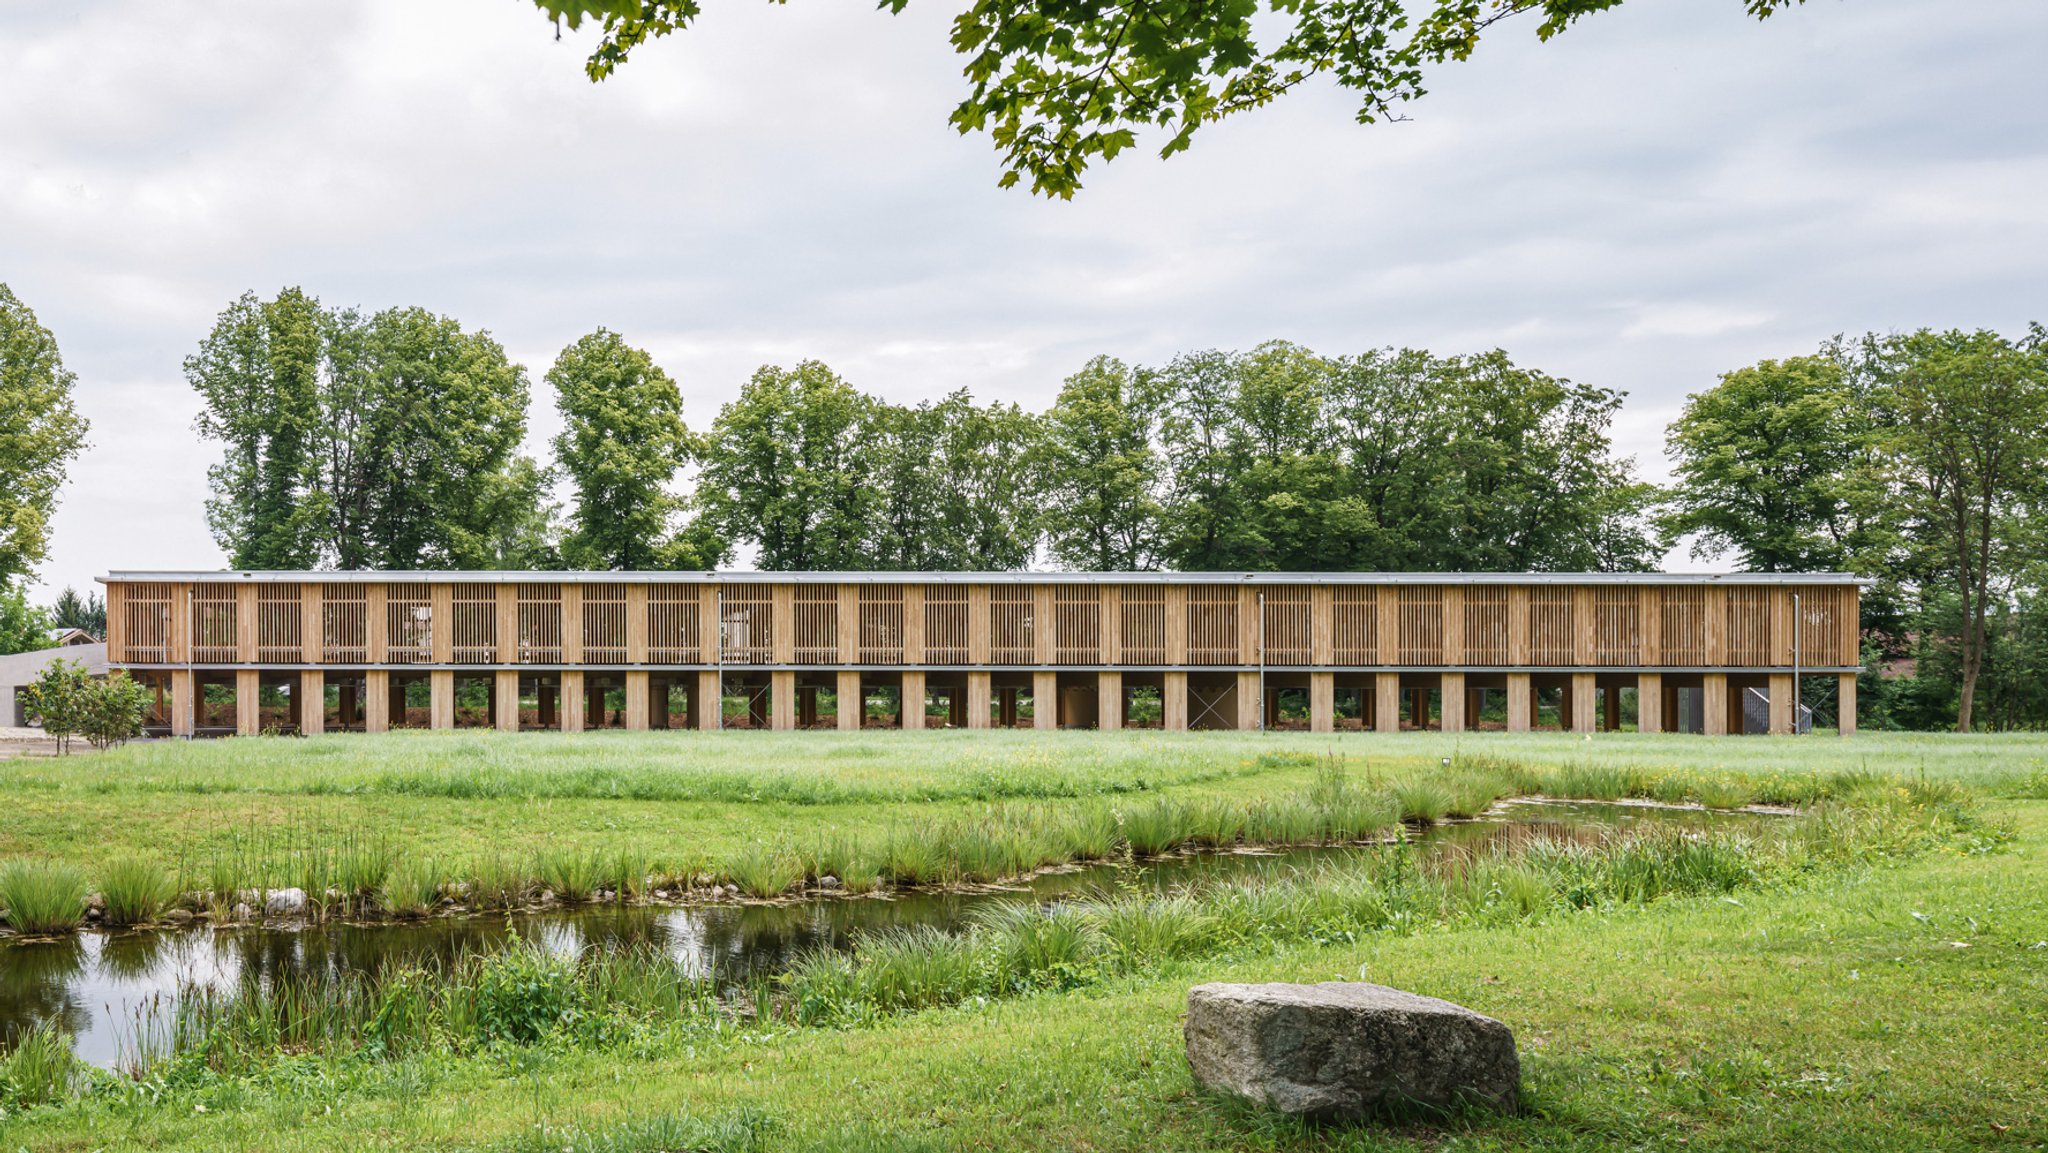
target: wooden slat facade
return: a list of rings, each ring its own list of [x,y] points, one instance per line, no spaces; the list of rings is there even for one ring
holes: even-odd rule
[[[1507,691],[1510,729],[1565,712],[1569,728],[1615,712],[1624,677],[1649,729],[1672,723],[1677,690],[1703,693],[1706,731],[1741,731],[1744,691],[1770,692],[1772,728],[1794,723],[1786,695],[1793,668],[1849,678],[1860,664],[1859,585],[1840,575],[1458,577],[1293,576],[917,574],[560,574],[148,573],[108,577],[109,661],[162,676],[166,710],[203,729],[213,715],[206,686],[269,686],[284,678],[311,701],[331,668],[377,683],[372,732],[402,722],[384,699],[403,682],[431,681],[434,725],[457,723],[455,678],[487,678],[499,698],[494,723],[520,723],[506,695],[548,693],[550,716],[582,727],[584,684],[624,685],[626,724],[717,724],[719,678],[785,712],[800,695],[811,716],[817,692],[869,693],[864,682],[932,696],[931,726],[1015,724],[1017,694],[1054,694],[1023,723],[1121,725],[1128,691],[1160,692],[1167,727],[1256,724],[1274,709],[1266,678],[1314,703],[1317,726],[1330,726],[1334,699],[1345,698],[1361,725],[1386,731],[1423,718],[1453,731],[1475,723],[1484,693]],[[1563,693],[1561,706],[1533,702],[1537,692]],[[670,691],[689,696],[680,712],[666,711]],[[306,732],[320,728],[316,709],[299,717]],[[922,713],[899,723],[926,728]]]

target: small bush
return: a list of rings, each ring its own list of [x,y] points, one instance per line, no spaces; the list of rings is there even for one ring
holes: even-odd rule
[[[100,871],[99,886],[104,903],[106,920],[111,924],[121,926],[144,924],[152,921],[179,896],[179,887],[175,878],[156,864],[134,856],[122,856],[112,860]]]
[[[67,863],[24,860],[14,860],[0,867],[0,906],[5,908],[8,921],[17,931],[26,934],[45,934],[62,932],[76,927],[82,918],[88,887],[87,878],[81,870]]]
[[[476,1027],[483,1040],[533,1045],[563,1026],[573,1025],[582,1017],[587,1005],[586,991],[578,976],[574,963],[535,946],[518,943],[515,938],[514,946],[477,962],[472,993]]]
[[[8,1109],[23,1109],[60,1102],[69,1098],[86,1071],[74,1053],[70,1037],[59,1029],[54,1021],[44,1021],[23,1032],[10,1052],[0,1056],[0,1105]]]

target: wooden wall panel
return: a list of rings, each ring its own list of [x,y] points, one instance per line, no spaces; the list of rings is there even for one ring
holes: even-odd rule
[[[1443,663],[1445,649],[1443,595],[1441,586],[1405,585],[1399,587],[1397,596],[1399,641],[1397,664],[1410,666],[1435,666]]]
[[[1637,588],[1603,586],[1591,589],[1592,611],[1592,650],[1590,663],[1606,666],[1634,666],[1640,662],[1642,646],[1642,607]]]
[[[917,584],[903,586],[902,614],[904,635],[902,661],[907,664],[921,664],[925,662],[925,635],[927,614],[926,587]]]
[[[238,660],[236,605],[234,586],[214,584],[200,584],[193,587],[190,596],[190,623],[189,628],[191,660],[196,663],[228,663]],[[279,659],[296,660],[296,643],[293,655]]]
[[[1725,663],[1738,666],[1765,666],[1772,664],[1771,610],[1773,589],[1757,586],[1732,586],[1726,589],[1725,632]]]
[[[300,586],[296,584],[275,583],[258,585],[257,628],[257,661],[264,663],[294,664],[303,661],[305,616]],[[195,588],[195,595],[210,594],[210,585]],[[207,659],[198,655],[195,647],[195,660]]]
[[[1380,586],[1376,589],[1378,650],[1375,664],[1388,665],[1398,664],[1400,659],[1400,613],[1399,590],[1397,586]]]
[[[987,587],[989,648],[987,657],[977,660],[970,654],[970,663],[1019,664],[1037,663],[1037,600],[1031,587],[1011,584]]]
[[[893,584],[865,584],[858,587],[856,600],[858,612],[857,629],[842,621],[842,645],[851,639],[857,660],[862,664],[889,665],[904,663],[905,657],[905,630],[906,610],[905,585]],[[842,598],[842,612],[848,602]]]
[[[110,585],[107,595],[110,633],[110,651],[120,660],[137,663],[168,663],[172,662],[173,612],[174,590],[168,582],[140,582],[126,585]]]
[[[361,583],[329,583],[321,589],[320,612],[320,660],[329,663],[365,663],[370,660],[369,597],[371,586]]]
[[[1528,652],[1526,663],[1541,666],[1565,666],[1575,663],[1575,626],[1573,589],[1561,586],[1533,586],[1528,589]]]
[[[654,664],[692,664],[701,661],[704,646],[701,634],[701,591],[698,585],[660,584],[648,588],[648,662]]]
[[[516,612],[515,619],[516,641],[513,659],[519,663],[538,664],[557,664],[563,661],[563,628],[564,610],[562,585],[554,583],[522,583],[517,586]]]
[[[1312,663],[1313,647],[1313,618],[1309,588],[1303,585],[1264,586],[1258,590],[1263,600],[1263,623],[1264,663],[1272,665],[1306,665]]]
[[[1464,640],[1465,648],[1464,663],[1481,666],[1498,666],[1510,663],[1512,646],[1508,607],[1510,590],[1502,585],[1468,587],[1463,593]]]
[[[968,663],[970,630],[969,589],[959,585],[928,585],[923,588],[924,614],[922,663],[941,665],[955,665]]]
[[[840,605],[837,585],[805,584],[794,586],[791,599],[793,637],[791,659],[798,664],[829,664],[839,661]]]
[[[1332,663],[1342,666],[1361,666],[1379,663],[1378,590],[1375,586],[1341,586],[1332,589]]]
[[[1051,663],[1068,664],[1096,664],[1102,661],[1102,614],[1100,594],[1094,586],[1079,584],[1062,584],[1051,586],[1054,606],[1054,649]]]
[[[498,608],[495,589],[488,585],[465,584],[453,586],[451,594],[453,661],[457,663],[494,663],[497,659]]]
[[[1193,665],[1233,665],[1239,662],[1239,597],[1236,587],[1225,585],[1191,585],[1186,588],[1186,623],[1187,663]]]
[[[1122,587],[1119,599],[1120,634],[1117,663],[1129,665],[1160,665],[1168,662],[1167,643],[1166,589],[1158,585],[1128,585]]]
[[[968,663],[977,664],[989,663],[993,649],[992,595],[990,585],[976,584],[967,588]]]
[[[385,585],[386,662],[396,664],[424,664],[436,659],[433,612],[435,593],[430,586],[416,582]]]
[[[625,586],[618,584],[584,585],[580,596],[582,619],[580,632],[583,662],[589,664],[621,664],[627,661],[627,602]]]
[[[722,619],[721,625],[723,662],[729,664],[749,664],[764,665],[771,662],[774,630],[774,597],[770,587],[756,584],[727,584],[722,589]]]
[[[1163,608],[1166,653],[1165,662],[1169,665],[1184,665],[1188,663],[1188,627],[1190,615],[1188,604],[1188,590],[1186,586],[1172,585],[1164,589]],[[1183,707],[1185,702],[1185,685],[1183,676]],[[1185,728],[1185,707],[1182,708],[1184,726]]]
[[[626,659],[628,663],[639,665],[647,663],[649,647],[648,620],[648,586],[643,583],[630,583],[625,586],[626,600]],[[646,686],[643,682],[640,694],[643,699],[643,713],[645,709]]]

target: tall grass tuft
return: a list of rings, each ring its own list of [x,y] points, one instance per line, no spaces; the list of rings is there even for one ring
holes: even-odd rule
[[[406,858],[388,871],[379,899],[383,908],[396,916],[416,918],[429,915],[442,897],[443,869],[433,858]]]
[[[499,910],[512,908],[524,903],[531,893],[532,881],[529,871],[517,857],[502,853],[488,855],[471,861],[466,871],[465,882],[468,902],[474,910]]]
[[[537,851],[533,872],[542,885],[564,903],[579,903],[589,900],[602,882],[605,870],[601,858],[595,853],[570,847],[548,847]]]
[[[772,898],[781,896],[803,878],[803,868],[793,855],[777,847],[755,844],[728,860],[723,871],[745,894],[759,898]]]
[[[81,870],[68,863],[19,859],[0,866],[0,906],[6,910],[7,920],[18,932],[26,934],[46,934],[63,932],[76,927],[82,918],[88,890],[87,878]]]
[[[103,899],[106,920],[117,927],[145,924],[155,920],[179,895],[179,887],[175,877],[153,862],[134,856],[121,856],[109,861],[99,872],[99,888]]]
[[[74,1053],[70,1037],[59,1029],[54,1021],[46,1020],[24,1031],[18,1038],[12,1050],[0,1056],[0,1107],[27,1108],[60,1102],[69,1098],[82,1078],[85,1068]]]
[[[1442,820],[1457,803],[1458,799],[1444,782],[1431,779],[1410,779],[1397,782],[1392,786],[1392,794],[1402,821],[1430,824]]]

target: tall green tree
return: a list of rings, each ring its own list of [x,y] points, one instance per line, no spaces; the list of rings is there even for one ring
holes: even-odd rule
[[[1923,331],[1866,340],[1864,366],[1881,391],[1887,420],[1881,444],[1893,466],[1893,494],[1915,565],[1957,603],[1959,611],[1957,729],[1972,730],[1977,685],[1990,644],[1989,622],[1995,604],[2009,599],[2016,577],[2037,559],[2043,541],[2040,514],[2048,498],[2048,335],[2037,323],[2017,342],[1990,331]]]
[[[52,627],[63,629],[77,629],[103,640],[106,635],[106,609],[104,599],[100,594],[89,592],[82,597],[75,589],[67,586],[52,603],[49,614]]]
[[[83,449],[89,424],[76,410],[73,398],[75,375],[64,366],[55,338],[5,284],[0,284],[0,589],[5,589],[47,557],[49,524],[70,464]]]
[[[819,362],[807,361],[790,370],[765,365],[744,385],[738,398],[722,408],[708,437],[698,491],[707,521],[728,539],[754,542],[757,566],[765,570],[871,569],[872,534],[879,494],[872,482],[872,456],[877,444],[874,403]]]
[[[185,375],[206,403],[196,424],[201,435],[224,443],[224,458],[209,469],[208,520],[232,567],[255,569],[310,569],[322,552],[321,504],[311,498],[321,482],[315,442],[322,434],[321,376],[326,364],[329,320],[318,301],[297,288],[287,288],[268,302],[246,292],[223,312],[197,352],[185,361]]]
[[[1137,376],[1121,361],[1100,355],[1066,380],[1054,404],[1042,417],[1042,434],[1032,468],[1042,487],[1044,530],[1052,557],[1071,568],[1096,571],[1139,571],[1158,567],[1158,493],[1163,471],[1154,443],[1156,420],[1140,392]]]
[[[1845,570],[1871,542],[1871,520],[1881,491],[1875,456],[1879,430],[1873,414],[1874,399],[1858,387],[1859,377],[1847,371],[1841,357],[1826,353],[1767,361],[1724,374],[1715,386],[1689,398],[1679,418],[1667,429],[1667,447],[1676,478],[1665,523],[1674,535],[1696,533],[1695,556],[1732,555],[1744,568],[1759,572]]]
[[[600,328],[564,349],[545,379],[555,390],[565,429],[552,441],[556,457],[574,491],[568,532],[560,545],[564,562],[575,568],[622,569],[709,568],[718,558],[698,555],[693,540],[677,537],[677,524],[685,505],[669,488],[691,455],[692,439],[684,423],[682,395],[676,384],[644,351],[631,346],[619,335]]]
[[[344,569],[490,567],[544,504],[545,474],[519,456],[528,400],[526,374],[487,333],[465,331],[457,321],[416,308],[393,308],[365,318],[353,310],[329,309],[295,288],[267,302],[247,294],[229,307],[185,368],[205,407],[196,425],[203,436],[223,442],[224,458],[210,473],[209,519],[219,543],[238,567],[303,568],[331,564]]]
[[[970,89],[950,117],[960,132],[986,132],[1003,156],[1005,188],[1028,177],[1035,192],[1071,197],[1090,163],[1112,159],[1135,145],[1141,129],[1163,134],[1162,157],[1184,150],[1199,127],[1264,105],[1315,78],[1353,91],[1361,124],[1400,116],[1401,106],[1424,95],[1424,68],[1469,58],[1484,32],[1502,20],[1530,12],[1535,35],[1546,41],[1586,16],[1619,6],[1621,0],[1244,0],[1177,0],[1142,5],[1006,0],[974,0],[952,20],[951,39]],[[601,24],[602,36],[585,69],[594,81],[607,77],[647,40],[685,30],[702,14],[703,0],[534,0],[541,11],[576,28],[587,18]],[[1802,0],[1730,0],[1760,19]],[[881,7],[899,13],[910,0],[882,0]]]
[[[976,405],[964,388],[933,404],[921,405],[924,420],[937,426],[936,451],[925,467],[933,482],[923,487],[937,490],[937,501],[928,514],[929,561],[925,568],[998,572],[1026,567],[1032,559],[1038,537],[1035,497],[1037,486],[1028,465],[1039,434],[1039,421],[1013,404]]]
[[[29,601],[25,588],[18,585],[0,587],[0,655],[37,651],[50,647],[51,620],[47,612]]]

